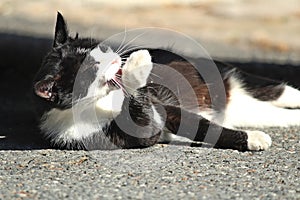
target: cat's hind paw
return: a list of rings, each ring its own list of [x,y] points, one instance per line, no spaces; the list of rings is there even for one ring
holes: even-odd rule
[[[147,80],[151,72],[153,64],[151,60],[151,56],[149,52],[146,50],[140,50],[131,54],[123,67],[123,70],[122,81],[126,89],[131,93],[138,88],[145,86],[147,82]]]
[[[267,134],[261,131],[246,131],[248,137],[247,142],[248,151],[249,150],[258,151],[262,150],[266,150],[271,146],[272,142],[271,137]]]

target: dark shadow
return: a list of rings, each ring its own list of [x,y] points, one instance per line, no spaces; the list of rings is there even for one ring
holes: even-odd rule
[[[51,47],[52,43],[52,39],[31,37],[13,34],[0,33],[0,65],[1,69],[0,78],[0,89],[1,93],[0,100],[0,150],[15,150],[36,149],[49,148],[49,146],[43,139],[38,131],[37,125],[34,112],[34,106],[31,100],[30,96],[32,93],[32,81],[35,74],[40,66],[43,57]],[[300,82],[297,74],[300,74],[300,66],[284,65],[254,62],[243,63],[236,61],[232,61],[229,63],[239,66],[246,71],[260,74],[288,82],[300,88]],[[284,70],[281,69],[285,66]]]
[[[1,93],[0,100],[0,149],[36,149],[48,147],[38,132],[34,115],[34,108],[30,98],[31,88],[31,84],[34,75],[40,66],[42,58],[50,48],[52,44],[52,40],[45,38],[38,38],[4,33],[0,33],[0,67],[1,71],[0,76],[0,89]]]

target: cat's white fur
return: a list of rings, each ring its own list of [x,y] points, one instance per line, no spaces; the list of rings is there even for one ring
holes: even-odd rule
[[[89,133],[94,131],[96,127],[89,126],[88,123],[84,125],[86,131],[82,132],[76,129],[82,125],[80,125],[75,123],[74,120],[74,114],[72,109],[60,110],[61,109],[52,108],[48,113],[44,114],[40,128],[50,135],[49,136],[53,135],[53,138],[57,140],[62,140],[56,142],[63,142],[63,143],[74,140],[74,139],[77,140],[90,136]],[[59,132],[64,134],[58,135],[54,135],[55,134]]]
[[[296,89],[290,86],[286,85],[284,86],[284,90],[282,94],[278,99],[271,102],[274,105],[280,107],[287,108],[285,107],[292,108],[300,108],[300,94],[299,90]]]
[[[115,116],[117,116],[121,111],[122,105],[125,97],[123,92],[122,89],[117,89],[119,90],[114,90],[108,93],[108,95],[101,98],[96,101],[96,107],[99,111],[98,110],[99,114],[103,114],[106,112],[110,113],[112,117]]]
[[[162,119],[160,115],[154,106],[152,106],[153,117],[154,121],[158,124],[163,124],[164,122],[163,123]]]
[[[96,78],[90,86],[88,90],[87,98],[92,97],[103,97],[107,95],[110,90],[108,86],[105,82],[113,78],[119,69],[121,65],[121,59],[119,55],[111,50],[109,47],[106,52],[102,52],[100,48],[101,47],[96,47],[90,52],[89,56],[91,56],[97,63],[96,65],[97,69]]]
[[[247,139],[248,144],[247,145],[249,150],[259,151],[260,150],[266,150],[271,146],[272,142],[271,137],[267,134],[261,131],[245,131],[247,132],[248,140]]]
[[[44,132],[48,134],[46,137],[52,138],[52,142],[59,144],[65,144],[70,143],[75,140],[79,141],[85,138],[89,138],[91,136],[95,133],[100,133],[101,128],[112,120],[108,118],[102,118],[102,120],[97,119],[95,123],[95,118],[90,115],[84,117],[81,121],[77,120],[74,120],[74,110],[72,109],[61,110],[57,109],[53,109],[46,113],[43,117],[42,122],[40,127]],[[99,139],[101,138],[101,144],[100,144],[103,149],[116,149],[115,145],[109,141],[107,137],[103,133],[102,137],[98,137]],[[86,145],[83,142],[82,145]]]
[[[150,54],[147,50],[140,50],[131,54],[127,60],[123,67],[123,72],[122,79],[123,83],[126,87],[127,91],[132,94],[133,94],[136,89],[146,85],[148,76],[151,72],[153,65]]]

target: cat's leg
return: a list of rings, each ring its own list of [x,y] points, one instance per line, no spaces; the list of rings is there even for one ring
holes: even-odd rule
[[[286,85],[282,85],[281,88],[282,88],[282,92],[280,96],[275,100],[271,101],[272,104],[279,107],[286,108],[300,108],[300,92],[298,89],[291,87],[293,86]]]
[[[147,81],[148,78],[151,72],[153,65],[150,54],[147,50],[138,50],[140,51],[133,52],[126,61],[126,62],[122,69],[122,82],[126,90],[131,94],[138,88],[140,88],[146,85]]]
[[[162,130],[164,126],[163,120],[157,110],[156,106],[153,105],[150,98],[147,94],[148,90],[146,87],[137,89],[137,91],[140,95],[125,97],[120,114],[116,117],[114,119],[110,126],[109,130],[107,133],[110,137],[114,144],[123,148],[141,148],[151,146],[157,143],[159,139]]]
[[[236,70],[233,75],[239,82],[238,84],[242,85],[245,90],[251,95],[255,98],[259,100],[269,102],[276,106],[286,108],[300,108],[300,91],[297,89],[282,82],[258,76],[241,71]]]
[[[240,151],[253,150],[257,151],[260,150],[266,150],[270,147],[272,142],[270,136],[263,132],[259,131],[247,131],[235,130],[222,127],[203,118],[197,114],[186,111],[174,106],[164,106],[167,114],[166,122],[166,126],[172,133],[189,138],[190,140],[215,144],[214,147],[216,148],[229,149],[235,149]],[[180,130],[180,133],[177,132]]]
[[[239,73],[230,75],[227,81],[229,85],[229,94],[227,106],[224,110],[223,117],[224,121],[216,121],[216,123],[221,124],[227,127],[248,127],[284,126],[300,125],[300,110],[296,109],[286,109],[278,106],[278,105],[292,107],[297,107],[297,102],[300,101],[300,92],[292,88],[270,80],[246,74]],[[222,117],[215,117],[219,119],[222,119]],[[294,98],[290,97],[294,96]]]

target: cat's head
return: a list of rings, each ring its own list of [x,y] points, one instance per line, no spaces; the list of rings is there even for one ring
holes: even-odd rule
[[[112,56],[116,55],[110,48],[104,45],[99,45],[99,41],[88,38],[78,38],[78,34],[74,37],[69,36],[69,35],[66,23],[62,15],[58,12],[55,30],[55,34],[52,48],[43,60],[42,65],[34,80],[34,93],[41,100],[50,104],[54,107],[61,108],[67,108],[71,106],[72,102],[74,84],[78,73],[80,70],[80,80],[77,84],[81,84],[77,95],[87,95],[89,86],[94,82],[96,78],[100,79],[102,78],[99,74],[99,65],[104,66],[105,62],[101,60],[106,56],[113,59],[113,62],[117,62],[116,64],[120,64],[121,60],[117,55],[115,59]],[[98,80],[103,82],[110,78],[112,73],[116,73],[114,67],[110,68],[103,75],[106,80]]]
[[[130,90],[134,90],[145,85],[150,72],[152,68],[151,56],[147,50],[132,50],[124,53],[122,59],[119,54],[115,52],[108,46],[93,39],[74,37],[69,36],[67,26],[62,15],[58,12],[55,30],[55,35],[52,48],[43,60],[42,65],[34,80],[34,93],[38,98],[52,108],[57,108],[64,109],[72,107],[73,103],[83,99],[99,99],[107,95],[113,90],[120,89],[127,93]]]

